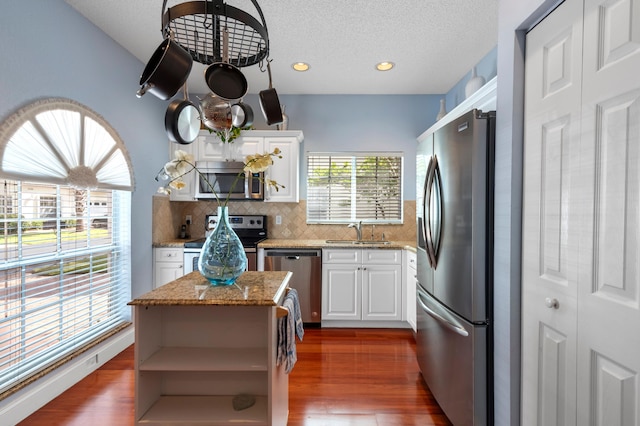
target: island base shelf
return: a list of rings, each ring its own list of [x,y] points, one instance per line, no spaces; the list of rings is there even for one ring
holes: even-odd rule
[[[137,425],[229,425],[227,424],[266,426],[270,424],[268,420],[268,408],[267,397],[257,395],[254,406],[236,412],[233,407],[233,396],[181,396],[161,396],[137,422]]]

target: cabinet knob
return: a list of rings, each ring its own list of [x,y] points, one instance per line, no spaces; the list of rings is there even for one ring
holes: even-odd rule
[[[558,309],[559,307],[559,301],[556,299],[547,297],[545,300],[545,306],[551,309]]]

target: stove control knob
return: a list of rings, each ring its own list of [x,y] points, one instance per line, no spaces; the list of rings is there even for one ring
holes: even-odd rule
[[[253,225],[254,224],[254,220],[250,220],[250,224]]]

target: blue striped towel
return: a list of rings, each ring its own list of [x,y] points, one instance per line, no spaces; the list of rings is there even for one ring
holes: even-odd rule
[[[293,368],[297,360],[297,356],[295,339],[296,335],[301,342],[303,338],[304,331],[297,291],[291,287],[285,297],[282,306],[289,311],[288,315],[278,319],[278,335],[277,354],[276,361],[278,366],[284,364],[287,375]]]

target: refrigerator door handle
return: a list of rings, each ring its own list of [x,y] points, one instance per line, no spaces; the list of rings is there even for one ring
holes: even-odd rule
[[[424,191],[424,199],[423,216],[427,224],[424,227],[426,246],[429,261],[433,269],[436,269],[440,238],[442,226],[441,222],[442,218],[442,199],[441,180],[437,156],[434,155],[430,161],[427,172],[427,176]],[[433,217],[432,196],[434,189],[437,200],[435,207],[437,209],[435,218]],[[433,239],[434,234],[433,230],[435,221],[437,221],[437,240]]]
[[[427,293],[419,288],[417,288],[417,300],[424,311],[447,327],[452,331],[466,338],[470,334],[459,323],[446,312],[439,309],[437,307],[438,302],[436,301]],[[427,305],[437,305],[433,308]],[[436,309],[442,311],[441,313],[436,312]]]
[[[430,229],[430,211],[428,208],[428,198],[430,195],[430,188],[431,176],[433,172],[434,162],[434,157],[432,156],[429,161],[423,186],[422,203],[422,235],[425,242],[425,249],[429,265],[433,268],[435,268],[434,260],[431,255],[433,251]]]

